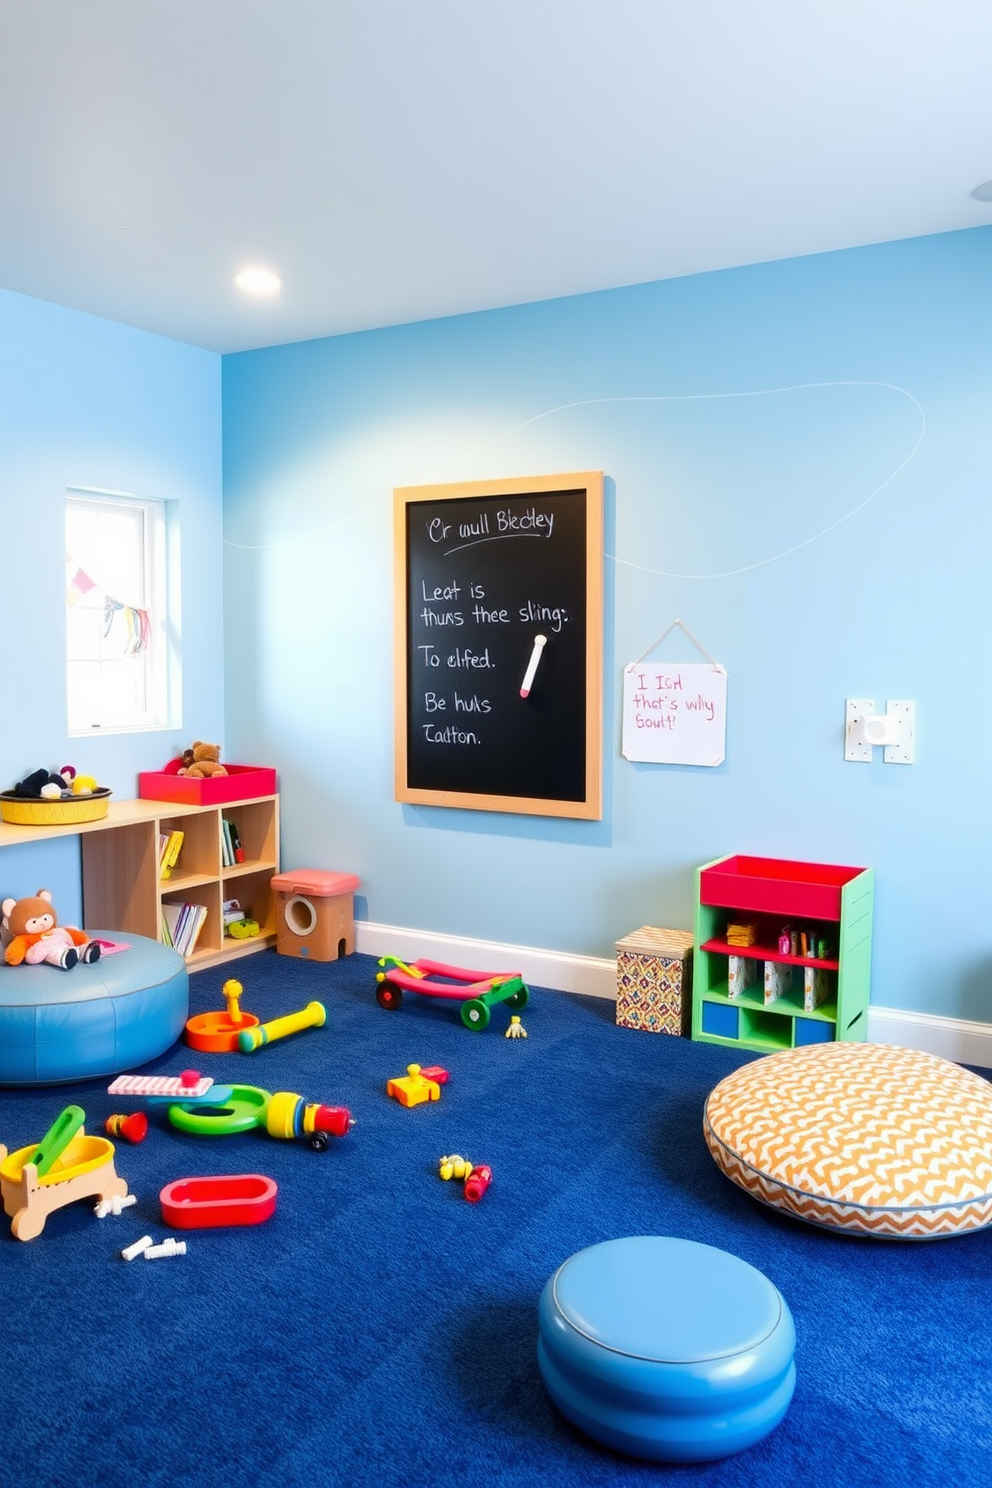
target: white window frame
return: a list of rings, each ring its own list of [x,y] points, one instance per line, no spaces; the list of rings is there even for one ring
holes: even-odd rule
[[[66,493],[66,614],[68,735],[74,737],[154,731],[182,726],[177,703],[181,695],[179,674],[178,529],[174,503],[118,492],[72,486]],[[95,530],[88,545],[69,538],[70,513],[91,515],[97,524],[101,516],[124,513],[134,521],[137,579],[128,585],[112,573],[101,572],[101,549]],[[123,642],[136,632],[139,611],[147,617],[141,648],[131,653]],[[121,688],[113,686],[113,678],[123,676],[121,668],[136,669],[128,673],[134,702],[120,701]],[[104,606],[108,598],[131,609],[112,613],[110,632],[104,636]],[[79,624],[84,613],[90,623]],[[132,592],[114,592],[129,587]]]

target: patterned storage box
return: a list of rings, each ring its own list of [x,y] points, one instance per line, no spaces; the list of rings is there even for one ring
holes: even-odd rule
[[[616,1021],[619,1026],[675,1035],[689,1034],[693,936],[691,932],[650,927],[643,927],[617,942],[617,984]]]

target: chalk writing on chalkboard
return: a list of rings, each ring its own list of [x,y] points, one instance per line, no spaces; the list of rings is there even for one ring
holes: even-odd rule
[[[506,481],[398,489],[395,494],[396,576],[396,797],[402,801],[597,819],[601,813],[602,571],[602,474],[581,473]]]

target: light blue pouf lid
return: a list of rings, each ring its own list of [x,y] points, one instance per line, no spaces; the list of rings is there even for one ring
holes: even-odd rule
[[[670,1237],[636,1236],[599,1243],[575,1254],[559,1268],[552,1281],[554,1301],[563,1320],[590,1341],[614,1352],[655,1362],[690,1364],[741,1353],[759,1346],[780,1325],[783,1303],[775,1286],[757,1269],[741,1259],[712,1246]]]

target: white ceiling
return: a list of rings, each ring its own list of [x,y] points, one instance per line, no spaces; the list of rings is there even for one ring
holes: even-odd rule
[[[992,174],[992,7],[987,0],[0,0],[0,285],[224,352],[990,223],[992,207],[969,194]],[[276,301],[247,300],[231,279],[248,264],[269,265],[285,277]]]

